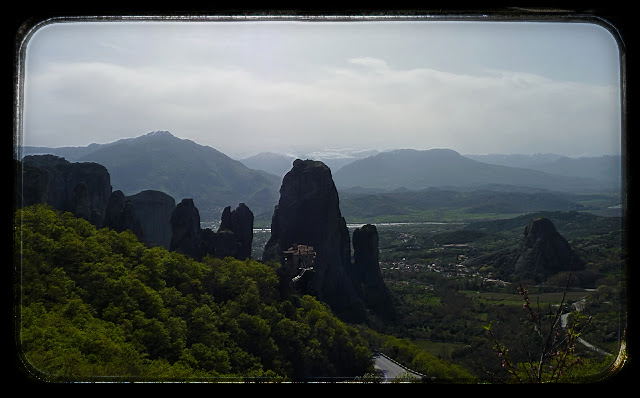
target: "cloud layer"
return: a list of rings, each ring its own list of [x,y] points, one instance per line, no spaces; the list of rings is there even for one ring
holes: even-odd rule
[[[526,153],[553,152],[571,155],[616,153],[620,151],[620,90],[611,83],[615,70],[596,67],[590,76],[587,69],[597,63],[587,62],[599,52],[571,52],[573,58],[553,57],[550,43],[541,39],[530,46],[507,45],[504,34],[512,28],[500,24],[490,36],[491,25],[476,32],[486,35],[476,39],[471,30],[432,30],[433,25],[420,25],[422,41],[417,39],[413,25],[330,25],[288,24],[224,25],[171,25],[171,29],[159,24],[139,26],[100,24],[90,26],[67,24],[40,31],[30,45],[25,82],[24,145],[63,146],[103,143],[162,129],[239,157],[265,151],[297,153],[329,148],[378,149],[447,147],[463,153]],[[530,31],[528,24],[516,41],[543,35],[543,30]],[[575,74],[594,78],[566,80],[579,60],[587,59]],[[566,38],[557,50],[579,47]],[[444,51],[443,41],[453,46]],[[546,72],[564,69],[553,76]],[[499,41],[504,47],[488,45]]]
[[[576,154],[615,150],[620,109],[616,88],[550,80],[536,75],[503,71],[490,71],[474,75],[449,73],[430,69],[393,69],[384,59],[370,58],[349,58],[341,68],[328,68],[310,80],[273,81],[239,68],[187,67],[179,70],[153,67],[128,67],[98,62],[54,64],[37,76],[30,76],[26,84],[25,139],[32,132],[45,132],[49,139],[46,145],[73,140],[75,135],[89,141],[92,136],[108,141],[161,129],[234,153],[282,148],[344,147],[367,148],[413,147],[418,148],[447,147],[466,153],[507,152],[529,153],[557,151]]]

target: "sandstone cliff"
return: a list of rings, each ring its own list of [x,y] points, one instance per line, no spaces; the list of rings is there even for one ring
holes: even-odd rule
[[[170,244],[170,250],[178,251],[195,259],[199,260],[208,255],[215,257],[222,258],[229,256],[244,260],[251,257],[251,244],[253,236],[253,214],[246,205],[241,204],[232,212],[228,206],[223,212],[221,225],[217,233],[208,228],[202,229],[200,225],[200,215],[192,198],[185,198],[177,205],[170,218],[172,233]]]
[[[122,191],[118,190],[111,193],[108,201],[102,226],[108,228],[112,229],[118,232],[129,230],[137,236],[140,241],[144,240],[144,235],[140,220],[137,216],[130,201],[128,201]]]
[[[216,255],[220,257],[230,256],[240,259],[250,258],[252,249],[254,216],[250,209],[243,203],[240,203],[238,207],[233,211],[229,205],[224,209],[221,218],[221,223],[216,235]]]
[[[103,226],[119,231],[130,230],[142,241],[151,246],[159,246],[169,249],[172,233],[170,220],[175,207],[175,200],[170,196],[162,192],[153,190],[147,190],[131,196],[126,196],[118,189],[110,196],[105,215]]]
[[[200,259],[209,253],[213,253],[213,246],[206,247],[207,240],[203,239],[203,234],[200,225],[200,215],[198,210],[194,204],[193,199],[185,198],[177,205],[172,214],[170,221],[172,228],[172,237],[170,243],[170,250],[180,252],[196,259]]]
[[[21,173],[17,178],[22,178],[22,189],[17,198],[19,206],[25,206],[37,203],[45,203],[61,211],[69,211],[78,217],[86,219],[97,226],[101,226],[109,197],[111,193],[110,176],[106,168],[100,164],[88,162],[84,163],[72,163],[63,158],[52,155],[25,156],[22,162]]]
[[[367,224],[359,228],[356,228],[353,233],[353,257],[354,261],[350,272],[352,280],[357,292],[364,301],[368,308],[378,315],[387,320],[394,316],[394,312],[392,302],[391,295],[383,280],[380,269],[379,262],[379,242],[377,229],[375,225]]]
[[[328,304],[339,315],[347,320],[362,321],[367,315],[366,301],[356,289],[352,280],[351,247],[349,231],[340,211],[338,193],[333,181],[330,170],[323,162],[297,159],[293,163],[292,169],[284,176],[280,190],[280,199],[274,210],[271,227],[271,236],[264,249],[263,261],[277,261],[285,265],[283,252],[297,245],[312,247],[315,251],[315,257],[313,270],[306,279],[309,286],[309,292]],[[301,271],[294,266],[282,266],[279,271],[284,291],[289,281],[293,280]],[[357,282],[365,281],[364,277]]]

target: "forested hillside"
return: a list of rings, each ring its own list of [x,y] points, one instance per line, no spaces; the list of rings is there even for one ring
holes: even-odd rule
[[[30,378],[50,382],[87,381],[250,381],[356,380],[374,375],[372,356],[375,351],[382,350],[408,358],[414,368],[440,380],[466,380],[471,376],[466,370],[441,360],[406,341],[375,333],[362,326],[348,325],[333,315],[328,307],[310,295],[280,297],[275,266],[251,260],[205,258],[198,261],[160,247],[148,248],[129,231],[118,233],[107,228],[97,229],[88,222],[44,205],[33,205],[15,213],[14,258],[16,262],[16,338],[20,358]]]
[[[82,381],[99,379],[180,380],[199,378],[231,380],[261,379],[278,380],[304,379],[310,377],[356,377],[372,370],[371,352],[356,330],[333,316],[327,307],[310,296],[283,300],[279,298],[275,269],[255,261],[223,260],[208,258],[200,262],[161,248],[147,248],[128,232],[119,233],[106,229],[97,230],[90,224],[67,213],[61,214],[45,206],[36,205],[16,214],[15,257],[21,259],[22,278],[15,283],[22,300],[18,309],[19,350],[33,375],[52,381]]]

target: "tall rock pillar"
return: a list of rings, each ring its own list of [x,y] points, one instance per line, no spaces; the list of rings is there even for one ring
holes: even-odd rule
[[[284,251],[296,245],[303,245],[312,247],[316,254],[313,270],[313,277],[310,284],[316,297],[330,305],[337,314],[346,319],[353,320],[362,320],[365,310],[363,302],[357,295],[348,272],[351,265],[350,237],[346,223],[340,212],[338,193],[332,178],[331,171],[323,162],[297,159],[293,163],[292,169],[284,176],[280,191],[280,199],[274,210],[271,227],[271,236],[264,249],[263,261],[275,260],[284,264]],[[288,282],[298,274],[299,270],[282,267],[280,271],[281,281]]]

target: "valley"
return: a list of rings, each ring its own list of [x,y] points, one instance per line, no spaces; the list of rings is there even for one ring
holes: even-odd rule
[[[132,210],[125,203],[135,205],[140,218],[153,201],[163,200],[163,242],[171,241],[171,227],[167,224],[177,205],[190,204],[185,231],[195,229],[212,239],[227,230],[223,208],[247,201],[251,224],[242,228],[252,230],[251,261],[268,263],[264,256],[273,245],[277,227],[283,232],[272,255],[301,239],[311,240],[325,257],[315,271],[321,276],[310,290],[335,306],[342,304],[334,297],[349,297],[358,308],[373,297],[375,283],[353,273],[351,259],[356,257],[355,232],[367,225],[375,226],[374,245],[363,249],[379,274],[394,310],[393,320],[373,314],[345,306],[333,310],[359,331],[371,352],[384,354],[422,374],[450,382],[487,379],[488,372],[497,377],[506,377],[486,332],[486,326],[495,322],[494,332],[512,349],[515,360],[524,362],[530,352],[523,348],[523,341],[536,342],[525,322],[527,317],[517,286],[526,286],[538,308],[572,314],[571,304],[584,300],[582,312],[592,319],[582,338],[600,352],[578,343],[575,350],[588,366],[572,376],[578,379],[598,377],[608,371],[624,343],[624,322],[626,315],[626,228],[623,216],[625,198],[600,179],[572,178],[572,184],[566,185],[566,176],[551,177],[543,172],[504,167],[491,171],[514,172],[519,185],[509,185],[505,174],[473,184],[410,186],[414,181],[396,179],[401,186],[333,186],[332,176],[348,172],[346,164],[334,175],[322,162],[296,161],[295,166],[307,168],[283,179],[263,171],[251,169],[217,152],[176,138],[168,133],[157,133],[99,148],[102,152],[81,151],[83,162],[100,158],[113,176],[110,189],[126,188],[127,192],[146,192],[142,195],[119,194],[120,215]],[[63,210],[75,212],[80,206],[106,206],[106,183],[100,183],[100,202],[92,201],[92,187],[84,187],[78,171],[72,177],[56,177],[50,181],[67,181],[66,192],[73,192],[72,203],[60,205]],[[567,246],[580,261],[580,268],[549,268],[549,257],[560,256],[560,252],[546,253],[528,244],[528,240],[545,242],[543,247]],[[48,196],[62,197],[69,194],[57,193],[52,184],[47,190],[40,175],[29,170],[25,194],[35,195],[28,200],[35,203]],[[129,161],[114,161],[131,156],[137,150],[139,162],[173,158],[172,165],[138,167]],[[549,220],[551,230],[530,240],[534,220]],[[438,151],[438,166],[462,157],[451,151]],[[77,170],[81,165],[57,159],[58,170]],[[276,217],[276,193],[282,180],[280,208],[291,212]],[[334,282],[349,277],[360,290],[355,292]],[[28,167],[40,165],[38,156],[25,158]],[[514,264],[526,264],[525,274],[514,274]],[[424,363],[417,359],[427,355],[440,361],[436,371],[433,358]],[[177,168],[186,153],[191,153],[192,159]],[[213,244],[204,240],[193,243],[201,248]],[[388,168],[405,175],[399,165]],[[101,214],[88,208],[81,214]],[[530,187],[525,176],[535,176]],[[155,148],[147,159],[146,148]],[[217,161],[205,160],[214,153]],[[311,177],[322,170],[323,177]],[[348,163],[356,168],[358,159]],[[439,168],[438,175],[449,169]]]
[[[481,10],[347,10],[339,15],[318,11],[288,10],[171,15],[36,16],[15,24],[13,98],[11,316],[14,372],[29,384],[368,384],[484,385],[489,384],[619,384],[628,375],[632,261],[628,73],[631,69],[626,20],[605,9],[510,8]]]
[[[543,308],[557,308],[561,303],[569,308],[572,303],[587,300],[586,314],[595,318],[591,328],[585,331],[588,342],[578,348],[585,356],[603,362],[600,369],[592,370],[594,378],[610,365],[623,342],[618,332],[622,330],[625,304],[625,281],[626,257],[622,220],[612,212],[602,211],[608,216],[576,211],[545,211],[522,214],[468,214],[461,208],[455,216],[441,216],[437,221],[407,221],[401,217],[384,216],[376,219],[385,221],[375,223],[379,233],[380,267],[385,282],[394,296],[401,320],[391,325],[381,325],[380,329],[394,336],[403,337],[439,358],[473,369],[481,376],[479,365],[499,371],[497,358],[487,346],[482,327],[497,318],[514,329],[526,317],[516,281],[497,277],[492,267],[467,266],[464,261],[516,245],[521,241],[528,220],[538,217],[549,217],[580,256],[588,262],[586,270],[573,273],[569,290],[564,291],[569,273],[560,273],[540,284],[530,279],[521,281],[532,291],[532,299]],[[253,235],[257,254],[268,235],[268,229],[261,229]],[[514,346],[518,344],[515,334],[507,339]],[[496,358],[495,367],[486,362],[492,357]],[[359,227],[361,223],[351,223],[350,230]],[[602,355],[604,351],[615,354],[609,357]]]
[[[576,213],[551,212],[525,215],[517,218],[479,222],[389,225],[380,228],[380,264],[385,282],[398,301],[402,320],[387,328],[389,334],[405,337],[434,355],[477,371],[482,368],[500,371],[498,358],[483,340],[483,326],[498,319],[509,332],[503,336],[512,348],[518,350],[522,322],[526,317],[522,299],[515,288],[521,283],[531,290],[531,300],[542,309],[557,309],[559,304],[567,305],[584,299],[588,304],[583,313],[595,318],[590,328],[585,331],[585,340],[596,346],[581,345],[578,349],[586,356],[604,362],[603,369],[614,359],[603,356],[598,350],[614,353],[620,352],[620,335],[615,331],[623,327],[616,315],[618,308],[624,308],[624,264],[626,256],[622,251],[622,239],[614,219]],[[579,255],[588,261],[587,270],[573,273],[569,290],[564,291],[569,273],[556,274],[541,284],[531,280],[516,281],[496,276],[493,268],[467,265],[466,260],[516,244],[522,239],[526,219],[542,215],[554,221]],[[601,370],[593,370],[595,376]]]
[[[597,378],[611,366],[624,341],[620,334],[624,329],[626,256],[622,221],[614,212],[554,211],[519,214],[469,214],[458,208],[458,213],[440,217],[438,221],[408,221],[402,217],[380,216],[375,223],[379,235],[380,267],[384,281],[394,297],[400,319],[392,324],[380,325],[378,330],[409,341],[433,355],[472,370],[479,377],[483,377],[483,371],[501,372],[498,356],[490,350],[483,327],[493,320],[500,320],[505,331],[504,338],[521,355],[526,354],[518,346],[523,321],[526,317],[522,300],[516,289],[516,281],[496,276],[493,268],[466,265],[464,261],[508,247],[518,245],[528,220],[537,217],[547,217],[554,222],[562,236],[567,238],[573,248],[588,264],[586,270],[572,274],[570,288],[565,291],[568,273],[558,273],[541,284],[531,280],[519,281],[530,288],[532,301],[542,308],[557,309],[560,304],[566,306],[565,317],[571,313],[571,304],[582,301],[588,303],[583,312],[594,319],[577,348],[585,358],[601,364],[591,369],[586,378]],[[255,228],[254,233],[254,256],[259,256],[269,236],[269,228]],[[355,222],[347,225],[351,231],[363,224]],[[518,333],[508,328],[519,329]]]

